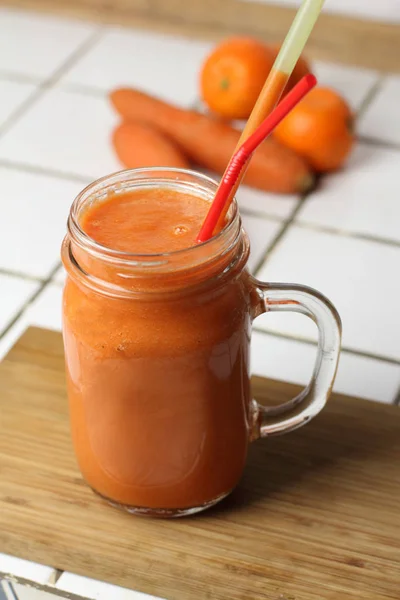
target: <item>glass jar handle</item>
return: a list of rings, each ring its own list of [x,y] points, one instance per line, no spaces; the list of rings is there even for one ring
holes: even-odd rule
[[[275,283],[263,283],[251,277],[251,285],[253,289],[253,318],[270,311],[286,311],[302,313],[312,319],[317,325],[319,334],[317,355],[312,376],[308,386],[297,396],[291,400],[277,407],[265,407],[253,400],[253,424],[252,439],[285,433],[304,425],[320,412],[326,403],[332,388],[337,368],[340,350],[341,336],[341,321],[337,311],[330,301],[317,291],[309,287],[300,285]]]

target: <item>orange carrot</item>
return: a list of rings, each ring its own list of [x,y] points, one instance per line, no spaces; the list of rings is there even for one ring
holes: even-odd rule
[[[179,146],[194,163],[222,174],[240,138],[240,132],[227,124],[197,112],[180,109],[139,91],[132,89],[118,89],[110,94],[111,102],[119,114],[126,120],[139,120],[156,128]],[[245,179],[245,183],[263,190],[281,193],[293,193],[305,191],[310,188],[313,182],[313,176],[305,160],[270,137],[256,151],[250,163]]]
[[[122,164],[128,168],[138,168],[154,166],[167,167],[190,168],[189,162],[179,148],[162,134],[149,125],[131,121],[122,123],[114,130],[112,139],[114,148],[118,157]]]

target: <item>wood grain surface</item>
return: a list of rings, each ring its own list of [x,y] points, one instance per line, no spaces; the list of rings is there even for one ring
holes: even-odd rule
[[[195,37],[215,40],[234,34],[254,35],[269,42],[279,42],[283,40],[295,14],[295,8],[279,5],[279,0],[274,4],[248,0],[43,0],[0,0],[0,4],[37,10],[111,24],[139,27]],[[307,55],[312,58],[345,63],[374,69],[385,72],[400,72],[400,25],[360,19],[338,14],[322,13],[307,45]]]
[[[400,412],[398,408],[337,395],[331,399],[326,409],[311,424],[289,435],[260,441],[252,444],[246,471],[240,486],[228,500],[202,515],[175,521],[154,520],[131,516],[106,505],[86,487],[77,469],[70,444],[63,366],[61,334],[30,328],[0,365],[0,551],[172,600],[348,600],[400,599],[400,467]],[[297,386],[256,378],[253,383],[256,397],[266,404],[285,400],[296,392]]]

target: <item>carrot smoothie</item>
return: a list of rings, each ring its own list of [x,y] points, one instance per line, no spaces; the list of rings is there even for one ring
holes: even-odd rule
[[[81,471],[88,484],[103,497],[134,512],[153,514],[185,514],[209,506],[230,492],[242,474],[248,446],[250,395],[248,353],[250,330],[249,296],[245,266],[249,248],[237,215],[219,236],[205,244],[196,245],[195,241],[212,198],[208,190],[198,191],[168,181],[162,184],[110,191],[81,199],[69,224],[69,233],[63,245],[63,261],[68,273],[63,302],[65,351],[73,444]]]
[[[125,171],[100,179],[81,192],[72,205],[61,255],[67,274],[63,300],[63,331],[72,438],[80,470],[91,488],[109,502],[136,514],[156,516],[182,516],[201,511],[225,497],[237,485],[244,467],[250,440],[285,433],[304,425],[322,410],[331,392],[339,357],[341,326],[337,310],[320,292],[299,284],[269,283],[256,280],[245,270],[250,248],[234,201],[226,216],[222,230],[205,243],[197,244],[196,239],[218,185],[204,175],[180,169],[156,168]],[[286,404],[268,409],[251,399],[249,369],[251,323],[259,314],[272,311],[292,311],[311,316],[318,326],[319,344],[313,375],[306,389]]]

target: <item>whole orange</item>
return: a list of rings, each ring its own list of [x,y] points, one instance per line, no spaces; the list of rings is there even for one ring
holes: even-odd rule
[[[333,90],[321,87],[315,88],[289,113],[275,130],[274,135],[279,141],[305,158],[316,171],[322,172],[335,170],[342,166],[354,143],[354,137],[352,133],[352,116],[351,111],[345,100]]]
[[[244,119],[248,118],[273,64],[274,60],[273,53],[264,43],[251,38],[238,37],[228,39],[217,46],[207,58],[202,68],[200,78],[201,97],[211,111],[227,119]]]
[[[297,62],[286,86],[283,96],[295,86],[300,80],[304,76],[312,72],[309,64],[304,56],[300,56]],[[280,49],[281,44],[275,44],[270,46],[275,61]]]

